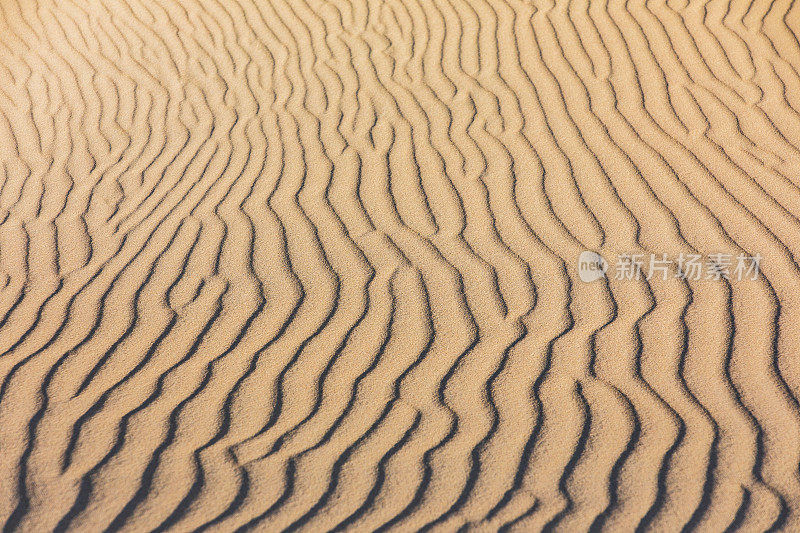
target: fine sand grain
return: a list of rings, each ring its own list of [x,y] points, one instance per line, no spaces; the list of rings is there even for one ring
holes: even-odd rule
[[[561,531],[800,530],[800,1],[776,0],[0,0],[0,519],[5,531],[304,530]],[[624,254],[665,255],[671,265],[664,275],[622,277]],[[674,262],[695,253],[707,268],[733,257],[728,275],[681,276]],[[609,270],[593,282],[583,281],[578,258],[587,249],[605,257]],[[739,258],[760,257],[760,272],[734,277]]]

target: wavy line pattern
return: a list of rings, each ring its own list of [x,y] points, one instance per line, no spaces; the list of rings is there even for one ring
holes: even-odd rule
[[[800,51],[800,5],[792,0],[0,0],[0,520],[4,531],[218,530],[531,531],[800,530]],[[763,273],[756,281],[662,279],[579,281],[577,256],[588,248],[611,258],[620,253],[761,255]]]

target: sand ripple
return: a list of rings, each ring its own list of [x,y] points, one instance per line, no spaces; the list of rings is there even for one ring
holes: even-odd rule
[[[5,531],[198,530],[607,530],[800,530],[800,70],[800,4],[791,0],[207,0],[0,0],[0,519]],[[762,273],[756,280],[659,278],[581,282],[576,264],[585,249],[612,259],[623,253],[762,256]]]

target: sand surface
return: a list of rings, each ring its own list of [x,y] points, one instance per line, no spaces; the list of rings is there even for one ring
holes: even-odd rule
[[[145,0],[0,0],[0,519],[5,531],[298,530],[565,531],[800,530],[800,41],[800,2],[785,0]],[[608,272],[585,282],[578,257],[586,250],[604,257]],[[675,265],[693,254],[707,270],[696,277]],[[641,275],[622,266],[627,253],[646,258]],[[759,269],[743,277],[733,267],[757,256]],[[651,253],[672,265],[650,276]],[[724,257],[731,258],[730,272],[709,275]]]

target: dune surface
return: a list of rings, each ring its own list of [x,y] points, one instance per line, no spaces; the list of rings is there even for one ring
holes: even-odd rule
[[[0,0],[0,520],[4,531],[466,531],[649,531],[800,531],[800,2],[778,0]],[[682,261],[689,256],[707,270],[693,274]]]

